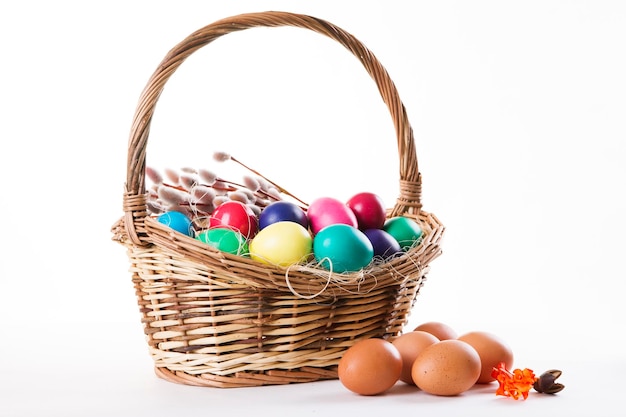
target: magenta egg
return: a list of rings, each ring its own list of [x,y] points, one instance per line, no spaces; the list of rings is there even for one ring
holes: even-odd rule
[[[312,234],[316,234],[325,227],[334,224],[343,224],[358,228],[358,221],[353,211],[344,203],[332,197],[321,197],[311,202],[308,208],[307,213]]]
[[[353,196],[347,201],[346,205],[354,212],[358,222],[359,229],[363,230],[370,229],[382,229],[383,226],[386,220],[386,209],[382,198],[376,194],[369,192],[361,192]]]

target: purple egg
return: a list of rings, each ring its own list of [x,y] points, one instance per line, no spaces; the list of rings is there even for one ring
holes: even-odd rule
[[[308,218],[304,210],[294,203],[286,201],[275,201],[264,208],[259,217],[259,229],[263,229],[271,224],[283,221],[289,221],[297,223],[301,225],[306,229],[308,229]]]
[[[378,260],[386,260],[403,252],[399,243],[392,235],[381,229],[366,229],[364,233],[370,241],[374,249],[374,257]]]

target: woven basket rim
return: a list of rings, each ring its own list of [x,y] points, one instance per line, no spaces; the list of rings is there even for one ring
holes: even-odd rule
[[[250,258],[224,252],[203,243],[196,239],[173,230],[151,217],[147,217],[144,223],[146,235],[153,245],[172,252],[172,255],[191,260],[200,264],[205,264],[210,260],[211,268],[215,268],[215,264],[222,264],[221,276],[216,276],[211,279],[221,279],[247,286],[252,289],[262,289],[290,293],[303,299],[314,298],[335,297],[343,293],[365,293],[374,288],[400,285],[412,277],[414,271],[404,272],[408,269],[419,271],[427,268],[430,261],[440,255],[441,251],[439,244],[445,228],[435,215],[422,210],[418,215],[407,215],[422,224],[424,232],[419,242],[399,256],[380,263],[373,263],[368,267],[358,271],[338,273],[309,265],[295,265],[288,268],[276,265],[264,264]],[[114,240],[132,246],[124,226],[125,218],[121,217],[113,228]],[[368,277],[374,281],[364,285]],[[236,272],[228,272],[234,267]],[[389,275],[390,270],[396,272]]]

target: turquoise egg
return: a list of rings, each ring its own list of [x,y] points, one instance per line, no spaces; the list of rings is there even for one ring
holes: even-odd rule
[[[325,227],[316,234],[313,241],[313,250],[316,261],[320,263],[324,268],[336,272],[350,272],[357,271],[369,265],[373,259],[374,251],[372,244],[364,233],[357,228],[346,224],[333,224]]]
[[[193,237],[194,233],[192,223],[189,217],[184,214],[180,212],[174,211],[169,211],[159,215],[157,219],[159,222],[183,234]]]
[[[420,225],[415,221],[407,217],[398,216],[389,219],[383,224],[383,229],[397,240],[401,248],[406,251],[408,249],[412,246],[422,237],[423,231]]]
[[[236,255],[247,255],[249,251],[247,241],[242,234],[235,230],[223,227],[216,228],[211,228],[198,234],[197,239],[221,251]]]

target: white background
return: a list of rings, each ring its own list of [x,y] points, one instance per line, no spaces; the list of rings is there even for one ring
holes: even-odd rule
[[[254,407],[256,415],[303,415],[368,410],[425,412],[444,415],[548,414],[589,415],[600,410],[617,410],[621,388],[619,374],[625,371],[624,341],[626,134],[626,4],[619,1],[259,1],[112,2],[28,1],[0,5],[0,139],[1,214],[3,247],[0,253],[0,416],[63,415],[186,415]],[[364,398],[350,394],[337,381],[293,386],[231,390],[199,389],[169,384],[154,377],[143,337],[124,249],[111,240],[110,226],[120,217],[130,124],[140,92],[165,53],[192,31],[221,18],[242,12],[285,10],[322,17],[351,32],[376,54],[397,85],[415,131],[425,210],[436,214],[445,225],[444,255],[435,261],[407,327],[431,320],[446,322],[459,332],[487,330],[509,342],[516,356],[516,366],[536,369],[562,368],[565,391],[555,397],[535,396],[522,403],[495,398],[494,387],[469,392],[457,398],[435,398],[398,387],[384,397]],[[356,191],[376,191],[391,206],[397,196],[397,156],[391,121],[374,85],[356,59],[334,42],[308,31],[284,28],[231,34],[202,49],[177,71],[160,99],[148,148],[148,163],[157,167],[206,167],[222,173],[210,157],[215,150],[229,152],[307,200],[323,195],[346,199]]]

